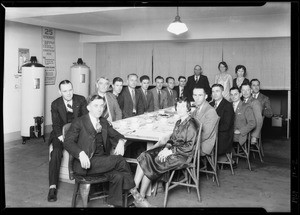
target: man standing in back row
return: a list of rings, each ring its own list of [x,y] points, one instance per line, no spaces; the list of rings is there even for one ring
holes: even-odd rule
[[[193,89],[196,88],[203,88],[205,91],[207,95],[207,101],[211,101],[211,90],[207,76],[203,75],[202,74],[203,70],[202,70],[201,66],[197,65],[194,68],[194,75],[188,77],[188,80],[185,88],[184,89],[184,95],[187,96],[188,101],[194,101],[193,96]]]
[[[57,201],[57,187],[59,179],[60,170],[61,162],[63,155],[63,141],[62,129],[64,125],[71,122],[75,119],[87,113],[88,111],[86,107],[87,103],[85,98],[81,95],[73,94],[73,88],[72,83],[68,80],[64,80],[59,83],[59,93],[61,96],[52,102],[51,107],[52,127],[53,129],[50,135],[48,143],[50,147],[49,175],[49,186],[48,201],[51,202]]]

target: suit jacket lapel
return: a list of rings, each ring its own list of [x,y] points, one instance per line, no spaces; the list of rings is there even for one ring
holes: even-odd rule
[[[204,102],[203,106],[201,110],[201,111],[198,112],[198,120],[200,121],[206,111],[207,108],[209,104],[208,102]]]
[[[73,105],[72,103],[73,112],[74,116],[78,116],[79,114],[79,104],[77,100],[78,99],[75,99],[74,95],[73,97]]]
[[[65,125],[67,122],[67,113],[65,105],[62,96],[59,100],[59,104],[58,108],[60,113],[60,115],[62,118],[64,122]]]

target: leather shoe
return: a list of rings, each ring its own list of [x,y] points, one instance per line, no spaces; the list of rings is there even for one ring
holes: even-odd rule
[[[145,208],[151,207],[155,207],[149,203],[146,199],[142,199],[144,200],[137,202],[138,201],[134,201],[135,206],[138,208],[144,208],[147,207]]]
[[[56,188],[50,188],[49,191],[48,196],[48,200],[49,202],[53,202],[57,201],[57,192]]]

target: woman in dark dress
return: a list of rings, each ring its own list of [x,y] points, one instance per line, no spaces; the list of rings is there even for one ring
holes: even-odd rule
[[[237,76],[237,78],[233,79],[233,87],[235,87],[240,88],[242,84],[249,83],[249,79],[245,78],[246,76],[246,67],[242,65],[237,65],[235,69],[235,72]]]
[[[151,182],[160,178],[165,173],[182,165],[191,161],[194,153],[198,131],[198,125],[193,118],[189,116],[190,107],[190,103],[184,99],[180,98],[175,105],[176,110],[180,118],[176,123],[172,134],[167,142],[160,141],[155,144],[153,148],[140,154],[140,155],[137,159],[139,164],[136,171],[135,178],[135,183],[138,188],[141,181],[142,181],[140,192],[143,197],[145,197],[145,194]]]

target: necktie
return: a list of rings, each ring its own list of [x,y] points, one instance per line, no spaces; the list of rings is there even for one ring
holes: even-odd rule
[[[147,90],[143,91],[145,92],[145,98],[147,102]]]
[[[160,110],[161,108],[161,91],[159,89],[158,94],[158,104]]]
[[[98,120],[95,126],[96,128],[97,133],[100,133],[102,129],[102,127],[99,120]]]
[[[136,90],[132,89],[132,94],[133,106],[133,110],[136,110],[136,104],[135,91]]]
[[[173,93],[171,89],[170,92],[171,98]]]
[[[180,97],[184,96],[183,95],[183,87],[180,92]]]
[[[215,102],[214,108],[216,109],[217,107],[217,103]]]
[[[102,118],[103,116],[106,120],[109,116],[107,104],[108,105],[107,103],[104,107],[103,113],[102,114]]]
[[[72,105],[71,107],[70,103],[67,103],[67,106],[68,112],[73,112]]]
[[[196,76],[196,84],[198,82],[199,78],[200,77]]]

